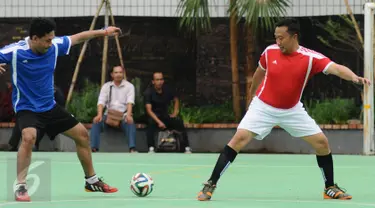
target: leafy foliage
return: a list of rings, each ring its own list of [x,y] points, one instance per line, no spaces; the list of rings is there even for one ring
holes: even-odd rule
[[[180,111],[180,115],[184,123],[195,123],[199,124],[204,123],[233,123],[235,120],[235,116],[233,111],[232,102],[226,102],[225,104],[219,105],[196,106],[186,107],[188,106],[182,105]]]
[[[359,117],[360,108],[355,105],[354,99],[344,99],[336,98],[334,99],[329,99],[321,101],[309,102],[305,106],[307,110],[311,117],[315,119],[317,123],[322,124],[345,124],[350,119]]]
[[[94,84],[90,82],[88,81],[90,80],[85,80],[85,83],[82,91],[78,92],[73,92],[71,102],[68,104],[67,109],[70,113],[76,117],[76,119],[83,123],[91,123],[93,118],[97,115],[97,102],[100,91],[100,85]]]
[[[286,8],[291,4],[290,0],[236,0],[231,2],[229,12],[230,14],[236,14],[240,17],[244,17],[246,24],[252,27],[253,30],[256,30],[260,28],[265,29],[269,31],[272,31],[276,22],[280,17],[285,16],[286,12]],[[258,20],[260,16],[260,26]]]
[[[133,117],[135,122],[139,123],[144,123],[145,121],[145,110],[144,99],[142,91],[142,83],[140,78],[137,77],[133,79],[132,78],[131,82],[134,86],[135,90],[135,104],[133,107]]]
[[[197,36],[201,32],[206,32],[211,31],[211,25],[209,8],[208,4],[208,0],[181,0],[179,3],[177,10],[178,15],[181,17],[180,20],[179,24],[180,28],[186,27],[189,31],[196,32]]]
[[[340,15],[337,21],[330,18],[324,23],[318,21],[314,21],[314,25],[323,30],[328,34],[324,36],[317,36],[318,40],[326,46],[333,49],[340,51],[344,51],[349,52],[355,51],[359,53],[361,58],[363,58],[363,46],[359,40],[355,32],[355,27],[353,23],[348,15]],[[344,47],[339,47],[336,45],[344,45]]]
[[[278,18],[285,16],[287,7],[291,5],[291,0],[234,0],[231,1],[227,12],[229,16],[233,14],[244,18],[247,25],[256,30],[260,28],[268,30],[273,30],[274,25]],[[201,32],[207,32],[211,31],[211,26],[209,4],[208,0],[181,0],[178,6],[177,12],[180,19],[180,28],[185,27],[190,31],[195,31],[197,35]],[[237,18],[239,22],[242,18]]]

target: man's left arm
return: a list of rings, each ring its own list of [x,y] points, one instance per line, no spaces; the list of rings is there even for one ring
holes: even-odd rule
[[[343,65],[338,64],[332,61],[327,57],[319,53],[314,53],[314,56],[310,57],[312,58],[312,74],[316,74],[317,73],[322,72],[327,75],[330,74],[335,75],[345,80],[355,82],[353,83],[360,84],[370,84],[370,80],[358,76],[354,73],[347,67]]]
[[[53,40],[53,44],[55,44],[58,50],[58,56],[63,56],[68,55],[72,46],[79,44],[87,40],[89,40],[93,38],[105,36],[111,36],[117,34],[118,34],[122,31],[118,28],[114,27],[108,27],[107,29],[103,30],[91,30],[82,32],[69,36],[55,37]]]
[[[173,113],[169,116],[173,118],[174,118],[178,116],[179,112],[179,103],[180,105],[179,98],[176,96],[174,96],[173,100],[174,104],[174,108]]]
[[[71,41],[71,45],[73,46],[94,38],[106,36],[110,36],[114,35],[119,34],[121,33],[121,29],[118,29],[120,28],[110,26],[105,29],[101,30],[91,30],[78,33],[71,36],[70,37]]]
[[[360,84],[365,84],[370,85],[371,82],[368,79],[358,76],[347,67],[346,66],[334,63],[333,63],[328,66],[328,68],[323,72],[326,74],[330,74],[335,75],[345,80],[355,82],[353,83]]]

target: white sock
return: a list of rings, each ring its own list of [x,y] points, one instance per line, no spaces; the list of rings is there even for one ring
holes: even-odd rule
[[[86,183],[87,181],[89,184],[93,184],[99,181],[98,177],[95,175],[94,176],[90,176],[92,177],[86,179]]]

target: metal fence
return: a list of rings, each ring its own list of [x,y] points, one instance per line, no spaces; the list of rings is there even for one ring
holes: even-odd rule
[[[0,0],[0,18],[25,17],[34,17],[38,16],[49,17],[64,17],[87,16],[94,16],[98,6],[102,0]],[[178,13],[176,13],[179,0],[111,0],[113,14],[117,16],[138,16],[161,17],[176,17]],[[322,16],[329,15],[346,14],[347,11],[344,0],[291,0],[292,5],[287,12],[288,16]],[[228,4],[229,0],[209,0],[211,7],[210,11],[212,17],[223,17],[227,16]],[[355,14],[363,14],[363,5],[367,0],[348,0],[352,9]]]

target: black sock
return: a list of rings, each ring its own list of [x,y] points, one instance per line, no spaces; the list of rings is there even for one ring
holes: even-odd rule
[[[215,166],[211,176],[209,180],[212,181],[213,184],[217,184],[218,181],[220,177],[229,166],[234,160],[237,155],[237,152],[227,145],[224,148],[223,152],[220,155]]]
[[[333,186],[334,184],[334,179],[333,162],[332,155],[330,152],[330,154],[323,156],[316,156],[318,164],[322,172],[324,181],[325,181],[325,187]]]

